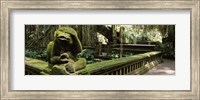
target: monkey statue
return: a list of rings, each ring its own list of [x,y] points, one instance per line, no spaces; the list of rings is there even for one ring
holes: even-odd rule
[[[73,73],[78,70],[85,68],[86,64],[86,62],[85,58],[77,58],[77,54],[81,52],[82,50],[82,46],[80,41],[78,38],[77,33],[73,28],[69,27],[61,27],[57,29],[54,34],[54,40],[49,43],[47,47],[47,54],[48,68],[49,66],[52,70],[51,69],[51,74],[56,75],[68,75]]]

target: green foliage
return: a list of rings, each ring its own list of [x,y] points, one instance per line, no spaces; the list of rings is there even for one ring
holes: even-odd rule
[[[112,53],[107,56],[111,57],[113,59],[119,58],[119,54]]]
[[[164,44],[163,54],[163,57],[170,58],[175,58],[175,50],[172,45],[172,43],[168,43],[170,42]]]
[[[156,45],[156,49],[158,50],[162,50],[163,57],[168,58],[175,58],[175,48],[174,48],[172,43],[171,42],[167,42],[163,44],[159,42],[157,42]]]
[[[135,44],[139,42],[140,44],[140,42],[144,42],[148,41],[157,42],[157,41],[162,42],[162,34],[158,29],[158,28],[154,26],[155,27],[150,28],[151,26],[152,25],[148,26],[142,26],[140,25],[136,27],[137,26],[133,26],[129,25],[130,26],[125,25],[127,26],[122,26],[126,29],[124,34],[125,36],[125,43]]]
[[[162,34],[157,30],[150,30],[152,31],[148,31],[147,34],[146,32],[148,40],[155,42],[162,42]]]
[[[37,58],[42,60],[46,60],[47,56],[47,51],[45,50],[43,50],[37,53]]]
[[[155,49],[158,50],[163,50],[164,48],[164,44],[163,44],[160,42],[156,42],[156,46]]]
[[[86,59],[87,61],[86,60],[87,64],[90,64],[103,61],[103,59],[99,58],[101,59],[96,59],[95,56],[95,54],[93,50],[88,49],[84,49],[83,51],[82,49],[82,52],[78,54],[78,57],[82,57]],[[116,59],[120,57],[119,55],[120,54],[114,51],[113,51],[107,55],[107,58]],[[131,53],[127,52],[124,54],[123,53],[123,57],[127,57],[133,55],[133,53],[129,52]]]
[[[85,50],[81,50],[83,51],[77,55],[80,57],[82,57],[86,59],[86,60],[90,60],[94,59],[94,51],[87,49],[83,49]]]
[[[36,58],[37,52],[32,50],[29,50],[29,49],[25,51],[25,56],[27,57]]]
[[[83,49],[85,50],[81,50],[83,51],[76,56],[84,58],[86,59],[86,64],[91,64],[96,62],[98,62],[94,60],[95,56],[94,58],[95,52],[93,50],[87,49]]]
[[[120,57],[119,53],[113,51],[106,56],[110,57],[111,59],[115,59],[120,58]],[[137,53],[129,52],[123,52],[123,53],[122,57],[126,57],[131,56]]]
[[[47,54],[46,51],[46,50],[37,51],[29,49],[28,49],[26,50],[25,51],[25,56],[28,57],[38,59],[45,61],[46,61],[46,59],[47,55],[45,54]]]

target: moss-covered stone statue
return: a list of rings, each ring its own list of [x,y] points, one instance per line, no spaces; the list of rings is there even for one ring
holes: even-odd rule
[[[80,41],[77,36],[77,33],[73,28],[69,27],[61,27],[57,29],[54,34],[54,40],[49,43],[47,49],[47,54],[48,66],[52,69],[51,74],[56,75],[66,75],[74,73],[74,72],[83,68],[86,66],[86,60],[83,58],[77,58],[77,54],[81,52],[82,50],[82,46]]]

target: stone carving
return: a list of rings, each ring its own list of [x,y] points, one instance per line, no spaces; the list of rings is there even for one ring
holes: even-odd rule
[[[83,58],[77,58],[77,54],[81,52],[82,50],[82,46],[80,41],[77,36],[77,33],[73,28],[69,27],[61,27],[57,29],[54,34],[54,40],[49,43],[47,49],[47,53],[48,67],[50,67],[52,69],[51,74],[58,75],[66,75],[74,73],[74,72],[83,68],[86,66],[86,60]]]

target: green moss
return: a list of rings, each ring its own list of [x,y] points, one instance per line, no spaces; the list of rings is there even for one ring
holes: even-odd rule
[[[96,63],[90,64],[89,64],[83,69],[76,71],[75,74],[96,74],[104,72],[121,67],[130,63],[140,61],[138,60],[143,60],[143,59],[162,53],[159,51],[155,51],[153,52],[149,52],[141,54],[131,56],[127,57],[125,57],[117,59],[104,61]],[[30,58],[26,57],[25,58],[25,62],[26,68],[27,68],[34,71],[34,72],[38,72],[38,74],[47,75],[51,72],[51,70],[48,66],[48,63],[40,60]]]
[[[48,63],[44,61],[39,60],[31,58],[25,57],[25,68],[35,72],[38,72],[38,74],[48,67]]]
[[[121,66],[134,62],[141,60],[145,58],[153,56],[162,53],[159,51],[155,51],[153,52],[149,52],[142,54],[135,55],[127,57],[117,59],[105,61],[92,64],[87,65],[86,68],[83,69],[76,72],[76,74],[98,74],[100,72],[104,72],[108,70],[115,69]]]

